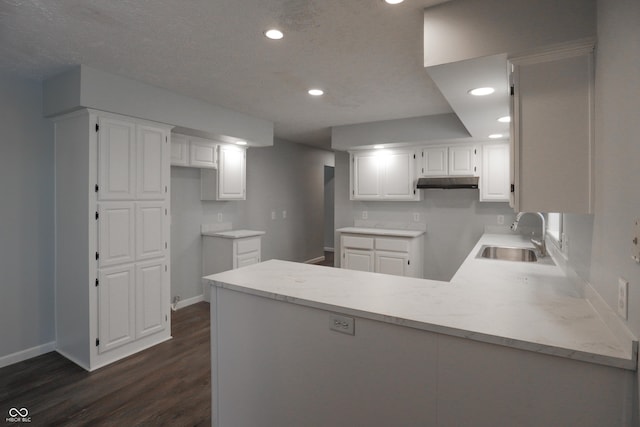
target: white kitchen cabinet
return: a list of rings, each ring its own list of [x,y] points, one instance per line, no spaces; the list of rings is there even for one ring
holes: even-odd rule
[[[423,167],[422,165],[421,175],[426,176],[444,176],[448,174],[448,147],[432,147],[422,149],[422,159]]]
[[[511,59],[513,88],[512,105],[512,183],[514,187],[514,199],[512,204],[516,211],[569,212],[574,213],[591,213],[593,209],[594,178],[593,173],[594,137],[593,132],[594,98],[593,43],[584,43],[559,50]]]
[[[486,144],[482,146],[482,165],[479,183],[480,195],[480,201],[485,202],[508,202],[510,195],[510,150],[509,143]]]
[[[57,351],[87,370],[93,370],[161,342],[170,339],[169,262],[169,126],[93,110],[82,110],[55,119],[55,169],[56,225],[55,290]]]
[[[219,153],[218,158],[218,166],[217,170],[201,170],[201,200],[246,200],[246,149],[234,145],[226,144],[221,144],[218,148]]]
[[[186,136],[173,133],[171,135],[171,166],[182,166],[186,167],[189,166],[189,140]]]
[[[243,230],[231,230],[227,231],[208,232],[203,234],[202,267],[203,265],[202,275],[205,276],[233,269],[241,268],[261,262],[261,236],[265,234],[263,231]],[[203,290],[204,297],[208,302],[209,298],[208,285],[204,285]]]
[[[475,145],[455,145],[451,146],[441,146],[425,147],[421,149],[421,167],[419,171],[419,175],[424,176],[477,176],[478,172],[477,163],[477,157],[478,147]]]
[[[376,234],[376,229],[367,229],[361,232],[353,228],[336,230],[342,234],[340,238],[341,246],[341,268],[387,274],[423,278],[423,263],[424,245],[422,232],[411,233],[406,231],[399,232],[400,236],[390,236],[388,230],[383,231],[382,234]]]
[[[391,150],[371,150],[351,153],[351,200],[387,200],[410,201],[420,200],[420,193],[415,190],[416,175],[415,168],[416,157],[414,149],[395,149]]]

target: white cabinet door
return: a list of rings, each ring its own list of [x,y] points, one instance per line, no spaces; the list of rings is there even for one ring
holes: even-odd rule
[[[476,148],[472,146],[453,146],[449,148],[448,162],[449,160],[448,175],[453,176],[474,176],[476,173]]]
[[[189,166],[189,142],[188,138],[181,135],[175,134],[171,134],[171,165],[176,166]]]
[[[136,186],[137,190],[136,199],[154,199],[159,200],[163,199],[167,190],[167,183],[166,160],[168,148],[168,141],[167,134],[164,129],[159,128],[147,125],[137,125],[137,174]]]
[[[139,338],[164,330],[166,324],[165,319],[165,304],[166,298],[163,294],[164,284],[166,277],[164,260],[159,260],[143,263],[136,264],[136,337]]]
[[[134,268],[132,264],[110,268],[99,271],[98,299],[98,337],[99,341],[98,350],[101,353],[131,342],[135,339],[135,285]]]
[[[112,118],[98,117],[99,128],[98,133],[98,181],[99,189],[98,196],[100,200],[129,200],[134,199],[136,190],[135,185],[136,179],[135,170],[136,140],[135,123]]]
[[[136,221],[135,225],[136,233],[136,260],[142,260],[159,257],[163,257],[167,248],[164,223],[166,214],[165,206],[164,202],[140,202],[136,204]]]
[[[217,188],[218,192],[217,197],[218,200],[245,200],[246,188],[246,150],[232,145],[219,145],[219,163]]]
[[[362,199],[378,199],[382,196],[380,167],[381,165],[381,157],[379,153],[375,152],[365,152],[352,154],[352,191],[351,198],[355,200]]]
[[[135,236],[134,231],[135,223],[134,202],[103,202],[98,205],[98,229],[99,267],[104,267],[112,265],[133,262],[135,261]]]
[[[591,213],[593,208],[594,178],[593,162],[594,144],[593,126],[594,108],[593,46],[589,44],[544,55],[520,58],[513,61],[514,68],[513,77],[514,90],[513,105],[513,159],[516,211],[528,211],[578,213]]]
[[[235,264],[233,268],[239,268],[259,263],[260,261],[260,252],[256,251],[245,253],[246,254],[237,255]]]
[[[217,153],[216,149],[217,145],[214,141],[191,139],[189,149],[190,162],[189,162],[190,166],[201,168],[217,168]]]
[[[343,261],[342,268],[361,271],[374,272],[375,268],[374,251],[361,250],[355,249],[343,249]]]
[[[421,172],[423,176],[446,176],[448,173],[448,151],[447,147],[434,147],[432,148],[426,148],[422,150],[422,160],[423,164]]]
[[[498,144],[487,144],[482,147],[482,162],[481,175],[479,183],[480,191],[480,201],[505,202],[509,202],[510,188],[510,165],[509,167],[510,152],[508,143],[500,143]]]
[[[382,197],[387,200],[412,200],[416,197],[415,182],[415,152],[412,150],[398,150],[385,153],[383,157],[383,168]]]
[[[408,253],[396,252],[376,251],[375,256],[375,271],[379,273],[403,276],[407,276],[407,270],[409,259]]]

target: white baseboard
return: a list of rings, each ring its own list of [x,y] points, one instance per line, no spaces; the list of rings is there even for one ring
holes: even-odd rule
[[[324,251],[327,252],[334,252],[334,248],[332,247],[324,247]]]
[[[179,301],[176,305],[176,310],[195,304],[199,302],[204,301],[204,295],[198,295],[198,296]]]
[[[324,255],[319,257],[315,258],[305,261],[304,263],[312,264],[320,262],[323,262],[325,259]]]
[[[55,350],[56,345],[55,340],[47,343],[27,349],[11,354],[1,357],[0,358],[0,368],[14,364]]]

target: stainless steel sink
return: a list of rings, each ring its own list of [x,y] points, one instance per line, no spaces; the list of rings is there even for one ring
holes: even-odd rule
[[[490,259],[524,262],[537,262],[538,259],[533,249],[525,248],[506,247],[496,246],[483,246],[480,251],[478,257]]]

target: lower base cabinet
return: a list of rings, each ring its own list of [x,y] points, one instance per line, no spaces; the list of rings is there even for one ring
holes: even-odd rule
[[[362,234],[342,233],[340,238],[341,246],[341,268],[402,276],[423,278],[423,263],[424,245],[422,235],[409,237],[368,234]]]

